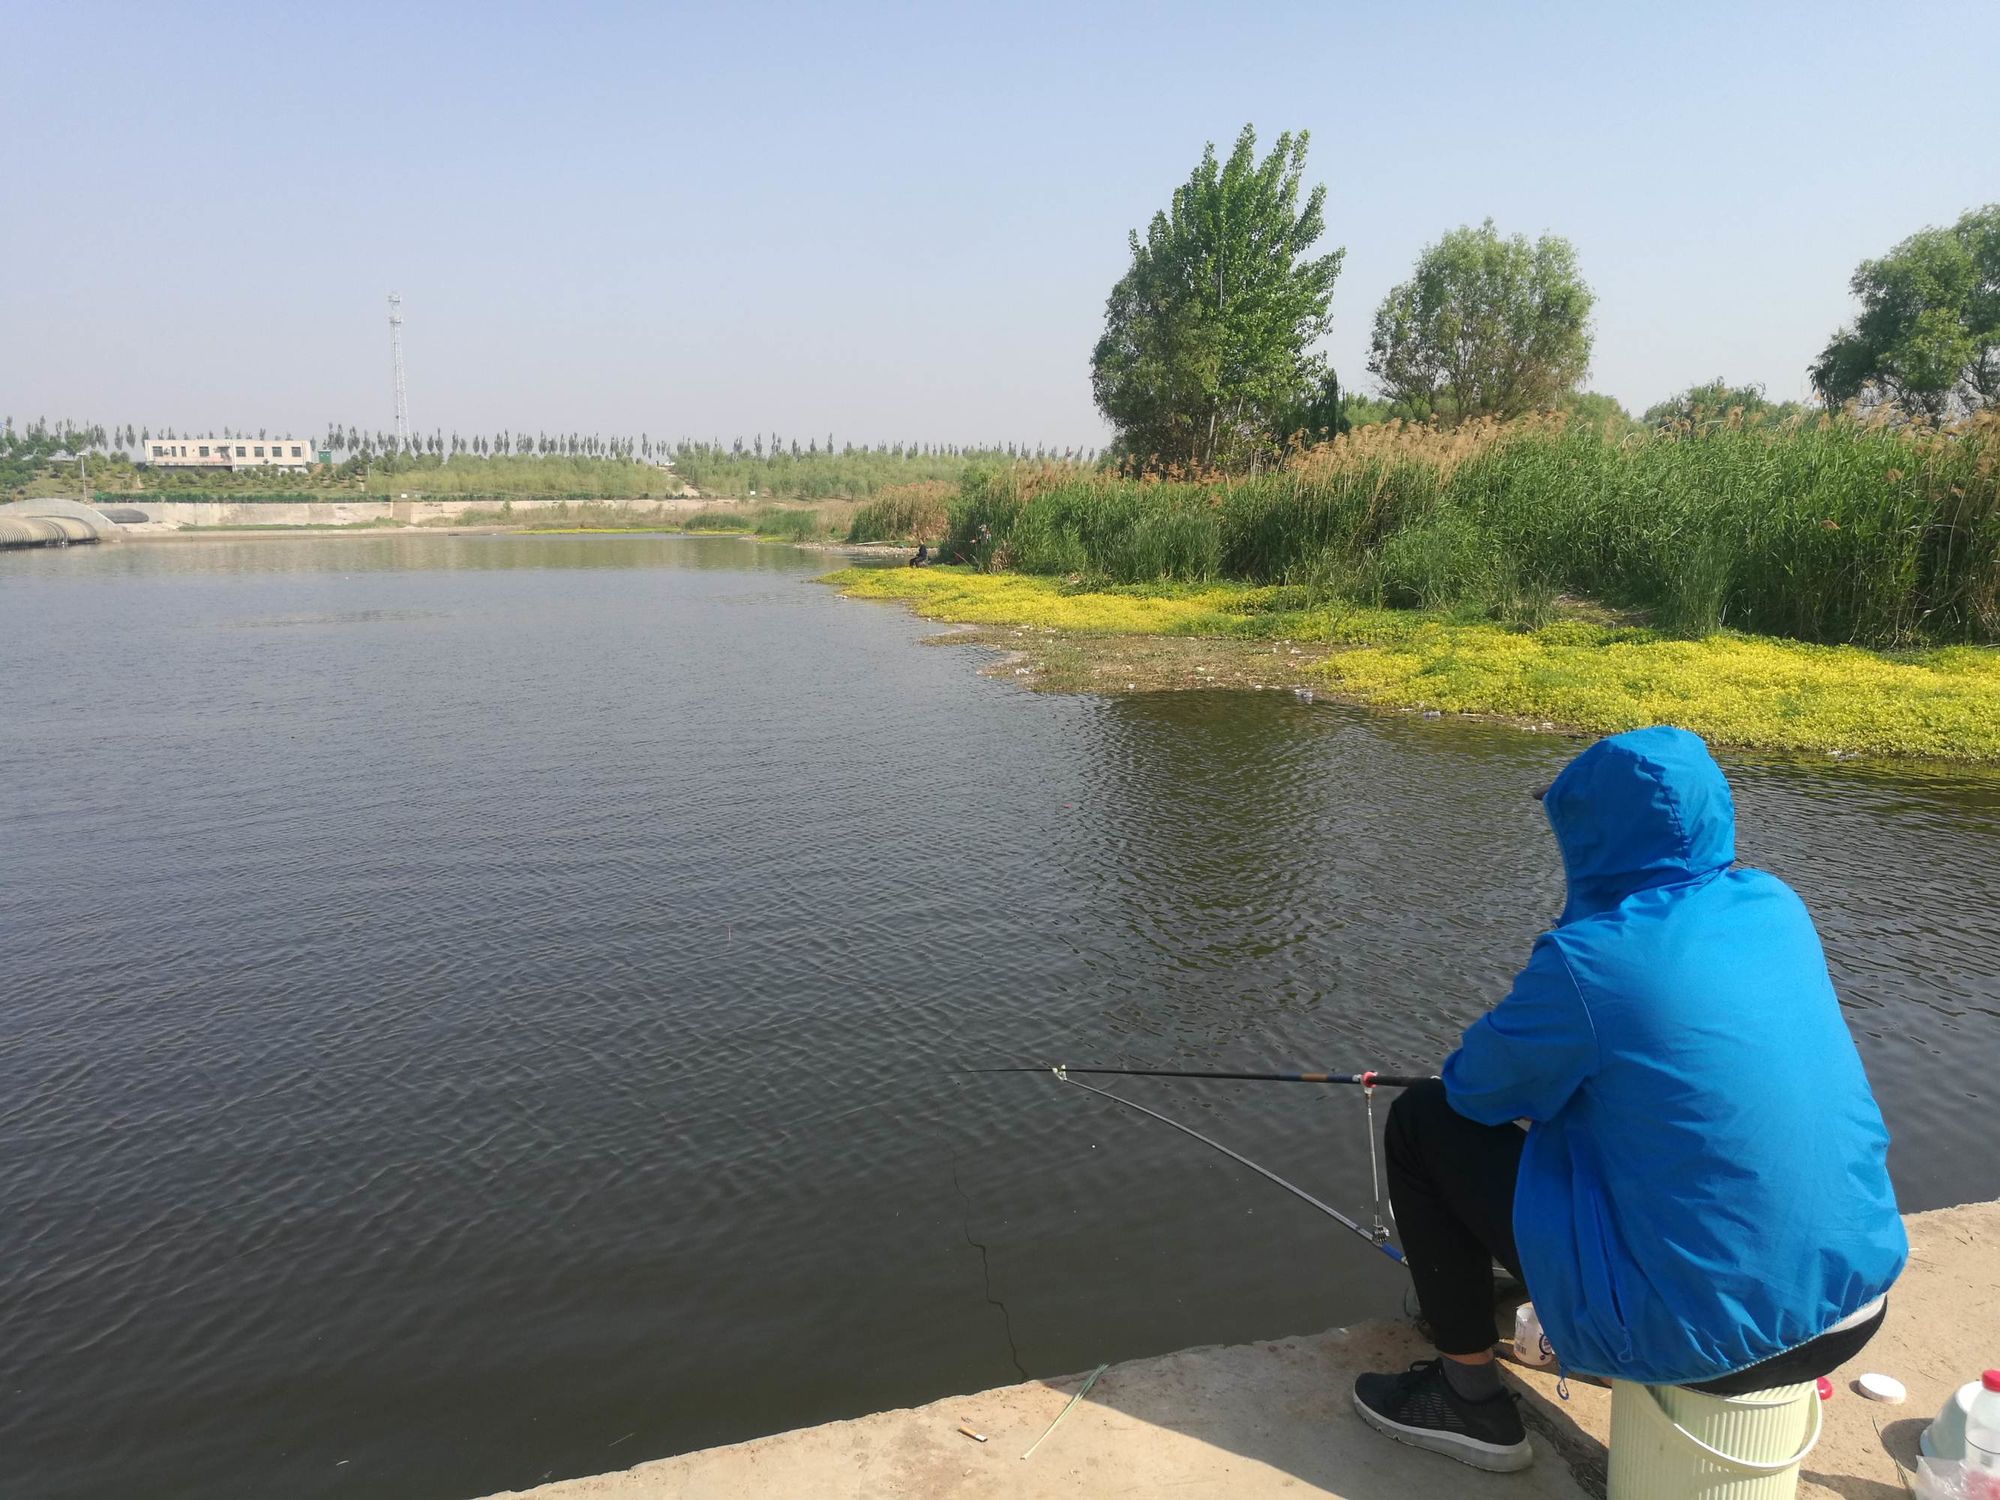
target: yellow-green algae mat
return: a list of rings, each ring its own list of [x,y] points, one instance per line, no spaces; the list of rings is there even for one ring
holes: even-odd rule
[[[926,618],[969,624],[1029,627],[1075,636],[1160,635],[1313,642],[1339,648],[1302,670],[1337,693],[1367,704],[1544,721],[1590,733],[1608,733],[1657,722],[1673,722],[1720,743],[1752,748],[2000,761],[2000,650],[1966,646],[1897,654],[1725,633],[1698,640],[1671,639],[1645,630],[1566,620],[1535,630],[1333,602],[1304,605],[1300,590],[1228,584],[1078,587],[1047,577],[938,568],[850,568],[825,578],[851,596],[903,600]]]

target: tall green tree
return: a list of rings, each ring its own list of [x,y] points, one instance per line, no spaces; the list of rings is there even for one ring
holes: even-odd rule
[[[1286,416],[1312,400],[1326,365],[1312,347],[1329,328],[1328,309],[1345,250],[1309,254],[1324,233],[1323,185],[1301,194],[1309,135],[1284,133],[1259,161],[1254,128],[1246,124],[1226,162],[1219,162],[1212,142],[1166,211],[1154,215],[1143,242],[1135,231],[1130,237],[1131,267],[1109,293],[1104,333],[1092,353],[1092,387],[1099,408],[1117,430],[1124,454],[1141,462],[1223,466],[1253,464],[1276,447]]]
[[[1831,405],[1857,399],[1865,404],[1888,402],[1913,415],[1941,421],[2000,404],[2000,202],[1967,212],[1950,229],[1927,228],[1897,244],[1886,256],[1861,263],[1849,285],[1863,306],[1860,318],[1834,336],[1809,371],[1815,388]]]
[[[1501,238],[1488,218],[1480,228],[1460,227],[1422,251],[1410,280],[1392,289],[1375,316],[1369,364],[1390,400],[1420,414],[1454,422],[1477,416],[1506,418],[1559,405],[1587,371],[1592,341],[1590,317],[1595,298],[1579,273],[1575,251],[1567,240],[1548,234],[1531,244],[1523,235]]]

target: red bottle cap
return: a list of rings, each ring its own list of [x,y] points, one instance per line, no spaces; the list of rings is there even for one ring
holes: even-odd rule
[[[2000,1369],[1990,1369],[1983,1372],[1982,1379],[1983,1388],[1990,1392],[2000,1392]]]
[[[1818,1398],[1823,1401],[1831,1399],[1833,1392],[1833,1385],[1828,1377],[1822,1376],[1817,1379]]]

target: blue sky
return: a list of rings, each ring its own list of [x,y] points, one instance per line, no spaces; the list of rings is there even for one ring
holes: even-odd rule
[[[1591,383],[1635,409],[1714,374],[1802,396],[1806,364],[1851,309],[1846,284],[1858,260],[2000,194],[2000,4],[1566,4],[950,5],[59,5],[17,0],[0,12],[0,133],[13,172],[0,209],[0,414],[191,428],[391,424],[386,292],[402,291],[413,423],[469,433],[502,427],[881,440],[1099,442],[1086,371],[1108,289],[1127,264],[1126,235],[1163,204],[1210,139],[1225,149],[1243,123],[1312,131],[1309,177],[1328,185],[1328,243],[1347,247],[1329,350],[1344,381],[1362,387],[1372,311],[1425,245],[1461,222],[1570,237],[1599,299]]]

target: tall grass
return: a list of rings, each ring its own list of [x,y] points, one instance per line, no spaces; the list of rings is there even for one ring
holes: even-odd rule
[[[1722,626],[1805,639],[1882,645],[2000,640],[2000,419],[1986,417],[1952,432],[1915,431],[1829,416],[1773,429],[1724,422],[1693,430],[1611,436],[1590,425],[1541,418],[1504,426],[1476,423],[1449,433],[1391,423],[1358,431],[1298,457],[1283,470],[1243,479],[1141,480],[1025,468],[967,472],[946,545],[991,566],[1120,582],[1238,578],[1396,606],[1477,607],[1497,617],[1536,620],[1564,592],[1642,611],[1661,629],[1697,637]]]
[[[941,540],[950,528],[949,504],[959,491],[955,484],[941,479],[886,487],[855,512],[846,539],[850,542],[895,541],[935,543]]]
[[[761,535],[797,542],[816,542],[826,538],[828,527],[819,510],[777,507],[761,507],[751,514],[752,530]]]
[[[711,509],[681,513],[674,522],[680,529],[693,532],[727,532],[748,533],[796,542],[815,542],[827,539],[830,528],[828,519],[817,509],[773,505],[759,507],[747,512]]]

